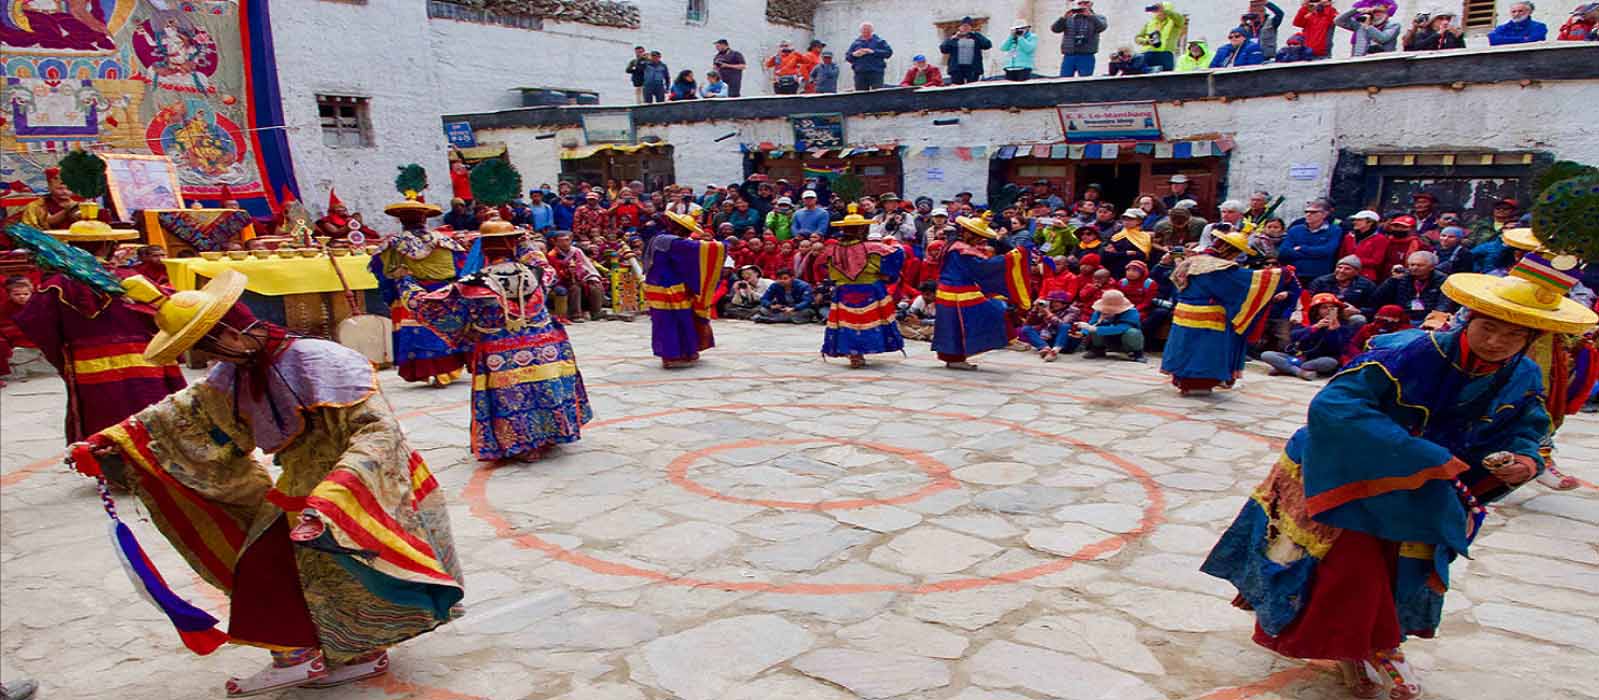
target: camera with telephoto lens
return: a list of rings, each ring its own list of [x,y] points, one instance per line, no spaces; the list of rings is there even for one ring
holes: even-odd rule
[[[1414,22],[1417,25],[1425,25],[1430,21],[1431,17],[1429,13],[1421,12],[1416,15]]]

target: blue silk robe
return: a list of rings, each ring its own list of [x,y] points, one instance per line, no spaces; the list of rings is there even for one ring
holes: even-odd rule
[[[1005,320],[1008,302],[993,298],[1002,297],[1016,308],[1026,310],[1031,304],[1026,278],[1026,252],[1017,248],[1003,255],[989,255],[964,243],[954,243],[943,257],[935,300],[936,306],[935,330],[931,348],[947,361],[1005,347],[1009,340]]]
[[[1162,371],[1179,379],[1206,379],[1224,383],[1232,382],[1242,370],[1246,359],[1247,339],[1256,323],[1261,321],[1281,278],[1280,272],[1272,269],[1253,271],[1240,268],[1234,263],[1203,255],[1186,261],[1190,272],[1177,294],[1170,335],[1162,357]]]

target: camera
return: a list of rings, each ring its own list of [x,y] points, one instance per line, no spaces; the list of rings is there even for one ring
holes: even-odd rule
[[[1356,18],[1358,22],[1364,24],[1369,23],[1372,19],[1372,15],[1369,13],[1359,13]]]
[[[1416,15],[1414,22],[1417,25],[1423,25],[1429,22],[1431,18],[1430,13],[1422,12]]]

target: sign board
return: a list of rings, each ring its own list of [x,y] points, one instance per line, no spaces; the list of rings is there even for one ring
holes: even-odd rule
[[[1156,102],[1145,102],[1128,102],[1063,105],[1057,107],[1067,141],[1073,143],[1104,141],[1158,141],[1163,138]]]
[[[1289,177],[1291,180],[1306,181],[1313,181],[1319,178],[1321,169],[1319,164],[1312,163],[1302,164],[1296,163],[1290,165],[1289,172]]]
[[[795,149],[799,151],[807,151],[819,149],[843,148],[845,144],[844,131],[844,117],[842,113],[793,114],[789,118],[794,131]]]
[[[621,111],[585,112],[581,116],[586,142],[590,144],[605,143],[617,143],[632,144],[635,139],[634,126],[631,111],[623,110]]]
[[[446,122],[444,128],[449,144],[456,148],[474,148],[477,144],[471,123],[466,122]]]

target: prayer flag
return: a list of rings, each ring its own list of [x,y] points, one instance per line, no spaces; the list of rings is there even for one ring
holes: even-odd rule
[[[1173,157],[1174,148],[1171,142],[1162,141],[1154,144],[1154,154],[1157,159],[1169,159]]]
[[[955,153],[958,158],[963,161],[969,161],[973,159],[972,153],[970,147],[955,147]]]
[[[1068,157],[1069,150],[1066,144],[1057,144],[1052,146],[1051,145],[1050,156],[1051,159],[1064,159]]]
[[[922,156],[926,158],[937,158],[940,154],[940,148],[937,146],[926,146],[922,152]]]
[[[1230,152],[1237,144],[1231,136],[1224,135],[1219,137],[1216,143],[1222,153]]]
[[[1135,145],[1135,153],[1139,154],[1148,155],[1152,154],[1154,151],[1154,143],[1143,142],[1145,143],[1139,143]]]
[[[1104,144],[1098,143],[1091,143],[1084,146],[1083,157],[1089,159],[1098,159],[1102,157],[1102,153],[1104,149]]]
[[[1048,157],[1050,146],[1043,144],[1032,145],[1031,156],[1037,158],[1046,158]]]
[[[1068,147],[1068,158],[1075,160],[1080,160],[1084,158],[1085,154],[1085,145],[1079,144],[1070,144]]]
[[[1016,146],[1002,146],[996,154],[996,158],[1003,160],[1009,160],[1016,154]]]
[[[1172,157],[1182,159],[1193,157],[1193,144],[1190,142],[1177,142],[1172,145]]]
[[[1120,144],[1112,143],[1110,144],[1105,144],[1101,150],[1101,157],[1107,159],[1116,159],[1119,155]]]
[[[987,146],[977,146],[972,148],[972,152],[974,157],[981,158],[985,157],[987,153]]]

